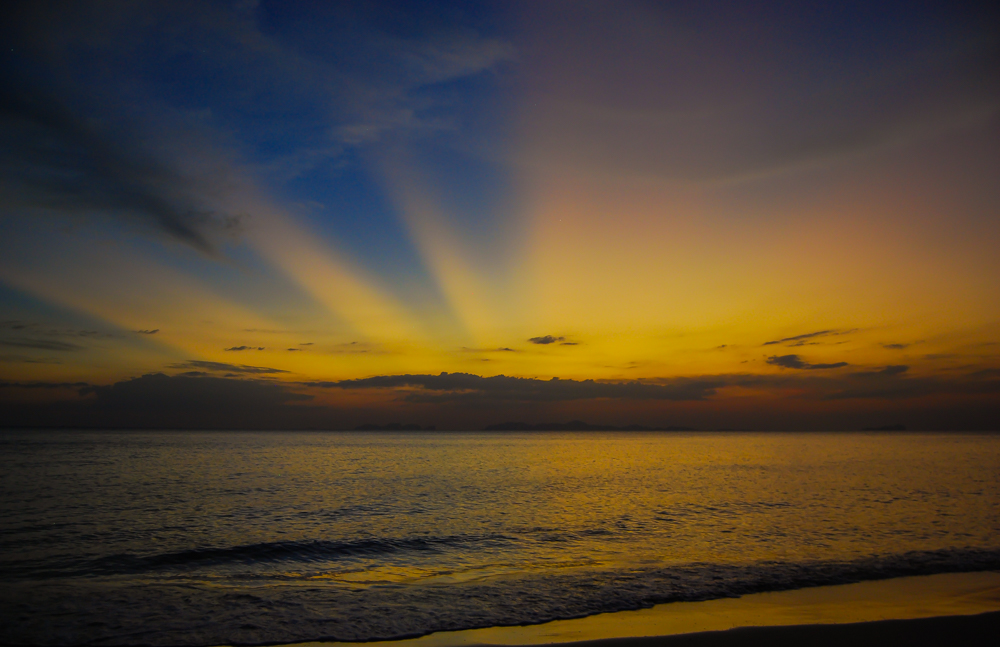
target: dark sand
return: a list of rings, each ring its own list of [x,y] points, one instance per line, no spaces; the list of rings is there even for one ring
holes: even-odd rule
[[[605,614],[520,627],[498,627],[433,634],[414,639],[365,644],[370,647],[469,647],[489,645],[535,645],[558,644],[562,647],[653,647],[759,645],[784,646],[843,645],[849,647],[907,645],[1000,645],[1000,572],[982,572],[914,577],[748,595],[739,598],[665,604],[648,609]],[[357,647],[357,643],[309,642],[315,647]]]
[[[753,647],[757,646],[782,647],[804,646],[813,647],[885,647],[898,645],[943,647],[972,645],[995,646],[1000,644],[1000,611],[970,616],[951,616],[902,620],[887,620],[861,623],[751,627],[742,627],[728,630],[654,637],[622,638],[569,643],[575,647]]]

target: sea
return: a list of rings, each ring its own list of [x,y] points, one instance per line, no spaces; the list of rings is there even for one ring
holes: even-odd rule
[[[273,644],[315,640],[370,641],[489,626],[530,624],[669,603],[912,575],[1000,569],[1000,435],[982,433],[512,432],[254,432],[11,430],[0,432],[0,643],[8,645],[184,646]]]

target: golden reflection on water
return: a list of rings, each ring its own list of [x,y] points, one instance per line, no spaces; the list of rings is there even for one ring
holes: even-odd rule
[[[348,641],[483,625],[535,623],[675,600],[695,600],[905,574],[997,568],[1000,560],[1000,434],[737,433],[140,433],[34,432],[24,437],[8,435],[0,466],[9,498],[0,536],[0,567],[11,585],[0,596],[41,631],[70,625],[96,642],[130,631],[170,631],[172,626],[214,618],[210,634],[257,643],[334,634]],[[118,617],[116,628],[87,624],[94,617]],[[70,615],[51,615],[60,603],[73,606]]]
[[[646,567],[697,562],[725,563],[849,559],[867,555],[951,547],[992,545],[999,529],[995,502],[1000,488],[1000,443],[996,437],[971,435],[887,434],[444,434],[297,434],[286,437],[249,434],[246,445],[221,457],[211,451],[189,452],[162,466],[159,476],[171,480],[171,492],[188,503],[167,511],[164,526],[184,525],[187,540],[195,532],[207,546],[324,539],[362,543],[331,562],[320,555],[289,575],[361,585],[442,578],[461,579],[549,569]],[[191,527],[191,503],[216,524]],[[184,485],[198,489],[198,496],[183,497]],[[368,550],[364,541],[389,542]],[[162,541],[177,539],[164,531]]]

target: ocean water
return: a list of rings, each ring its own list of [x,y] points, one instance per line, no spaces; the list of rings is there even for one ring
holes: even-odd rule
[[[872,433],[429,433],[0,431],[0,643],[15,645],[198,645],[275,643],[323,639],[357,641],[415,636],[435,631],[541,622],[669,602],[917,574],[1000,569],[1000,435]]]

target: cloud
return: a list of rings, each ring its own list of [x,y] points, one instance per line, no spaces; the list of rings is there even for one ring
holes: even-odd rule
[[[28,322],[17,320],[0,321],[0,330],[11,330],[21,334],[40,335],[52,337],[89,338],[120,338],[121,334],[85,329],[63,328],[56,328],[37,322]]]
[[[149,330],[138,330],[132,331],[138,334],[149,335],[153,335],[158,333],[160,329],[153,329]]]
[[[833,329],[829,330],[825,330],[804,334],[766,342],[762,346],[781,344],[786,344],[792,346],[801,346],[806,344],[808,340],[819,337],[826,336],[846,335],[857,331],[857,329],[843,330],[838,330]]]
[[[850,383],[838,381],[823,392],[815,394],[821,399],[830,400],[863,399],[900,400],[952,395],[962,398],[979,395],[1000,394],[1000,375],[977,372],[971,374],[945,377],[941,376],[906,377],[902,367],[890,366],[881,370],[849,374],[849,378],[861,378]],[[956,416],[962,412],[956,411]]]
[[[502,376],[485,377],[464,373],[439,373],[441,374],[380,376],[360,379],[324,382],[303,382],[305,386],[345,389],[415,389],[405,395],[405,400],[413,402],[439,402],[487,399],[491,400],[548,402],[590,399],[650,400],[670,400],[674,401],[701,400],[713,394],[724,382],[711,378],[681,378],[660,384],[637,381],[611,382],[552,378],[548,380]]]
[[[588,380],[519,378],[503,376],[484,377],[465,373],[386,375],[353,380],[302,382],[303,387],[352,390],[372,389],[396,392],[401,401],[422,404],[454,404],[508,407],[514,404],[573,402],[586,400],[624,403],[644,401],[691,402],[710,400],[724,406],[725,399],[717,399],[722,389],[733,387],[783,394],[796,399],[821,401],[859,399],[905,400],[935,394],[963,395],[1000,393],[1000,370],[947,377],[907,377],[908,366],[893,365],[880,368],[841,375],[807,372],[772,374],[724,374],[695,377],[675,377],[613,382]],[[846,363],[812,365],[799,360],[804,368],[839,368]]]
[[[0,389],[8,394],[0,400],[0,426],[48,426],[118,428],[195,429],[248,429],[331,428],[331,424],[338,425],[334,410],[313,404],[313,396],[285,383],[242,376],[236,378],[196,375],[168,376],[157,372],[104,385],[77,383],[0,383]],[[43,402],[16,399],[16,392],[21,389],[51,390],[56,399]],[[77,390],[69,399],[59,392],[68,389]]]
[[[848,362],[843,362],[820,364],[814,364],[803,361],[798,355],[791,354],[780,356],[771,356],[766,359],[766,363],[786,368],[805,370],[830,369],[843,367],[848,365]]]
[[[567,407],[580,402],[585,409],[622,417],[648,408],[645,403],[702,402],[701,411],[728,411],[752,428],[761,418],[746,417],[745,398],[726,398],[725,387],[741,387],[767,393],[759,403],[773,410],[776,397],[814,403],[862,400],[861,411],[879,407],[900,410],[894,401],[917,407],[928,401],[943,402],[936,428],[996,428],[996,395],[1000,393],[1000,369],[988,368],[961,375],[910,377],[896,365],[847,374],[799,371],[776,374],[730,374],[613,382],[480,376],[463,373],[428,375],[385,375],[362,379],[291,384],[232,372],[227,376],[210,375],[205,371],[190,371],[182,375],[149,374],[107,385],[66,382],[0,382],[5,397],[0,399],[0,420],[8,426],[83,426],[113,428],[339,428],[358,425],[357,414],[331,404],[317,404],[304,389],[380,390],[395,401],[367,411],[382,414],[389,406],[402,413],[410,406],[418,407],[421,415],[470,416],[487,424],[511,415],[567,415]],[[18,398],[19,389],[51,391],[56,399],[43,403]],[[847,415],[860,410],[847,402],[834,411]],[[68,399],[55,394],[75,389],[78,395]],[[345,414],[355,417],[350,422],[340,418]],[[362,401],[373,395],[357,393]],[[337,399],[324,397],[326,403]]]
[[[312,427],[325,418],[323,409],[307,405],[314,397],[296,391],[282,383],[244,378],[234,379],[189,375],[171,377],[158,373],[122,380],[105,386],[82,383],[46,383],[0,384],[7,387],[39,389],[77,389],[77,397],[42,404],[2,402],[5,425],[11,421],[20,426],[54,425],[61,426],[119,428],[164,428],[239,429],[284,428],[303,425]]]
[[[293,352],[300,352],[304,350],[305,349],[297,348],[288,348],[285,350]]]
[[[851,376],[892,376],[901,375],[904,373],[908,372],[910,367],[906,365],[889,365],[881,369],[868,372],[851,373]]]
[[[462,347],[462,352],[479,353],[506,352],[520,352],[515,349],[507,347],[483,348],[478,348]]]
[[[4,354],[0,356],[0,362],[9,363],[21,363],[44,364],[54,364],[56,365],[64,363],[62,361],[49,357],[42,357],[14,354]]]
[[[203,369],[208,371],[227,372],[238,374],[266,374],[287,373],[288,371],[274,368],[250,366],[206,361],[188,360],[190,361],[168,365],[167,368],[176,369]]]
[[[436,98],[431,89],[442,84],[475,76],[496,68],[499,64],[516,59],[516,50],[510,43],[499,39],[482,37],[470,32],[442,33],[423,39],[402,39],[371,35],[369,43],[378,51],[368,59],[378,63],[363,76],[353,76],[354,105],[344,113],[342,123],[332,131],[338,143],[344,148],[375,144],[393,135],[453,130],[456,116],[448,101]],[[340,151],[335,147],[302,152],[307,157],[314,154],[321,158]],[[358,75],[359,70],[341,70],[342,74]]]
[[[306,342],[298,344],[301,346],[311,346],[315,344],[312,342]]]
[[[967,374],[909,377],[909,367],[904,365],[890,365],[884,367],[844,374],[804,373],[797,372],[766,375],[721,375],[716,377],[729,385],[771,391],[779,393],[787,389],[798,399],[817,400],[846,400],[853,399],[876,400],[897,400],[918,399],[933,395],[942,396],[952,395],[962,397],[984,394],[1000,393],[1000,370],[993,374],[976,371]]]
[[[115,407],[159,409],[180,405],[228,408],[235,404],[257,408],[266,405],[313,399],[310,395],[291,392],[281,384],[252,380],[211,377],[169,376],[157,373],[121,381],[110,385],[102,386],[89,385],[80,389],[81,395],[94,395],[98,407]]]
[[[77,389],[91,386],[86,382],[44,382],[40,381],[30,382],[12,382],[0,381],[0,388],[42,389]]]
[[[7,331],[4,337],[0,339],[0,346],[47,351],[68,352],[80,351],[87,347],[76,342],[80,340],[122,339],[124,335],[114,332],[105,332],[97,330],[56,327],[38,322],[17,320],[5,320],[0,322],[0,331]],[[25,359],[22,361],[39,361],[36,359]]]
[[[6,346],[10,347],[57,351],[65,352],[66,351],[78,351],[85,347],[75,344],[54,340],[22,339],[24,340],[0,340],[0,346]]]
[[[0,86],[0,164],[6,178],[0,193],[9,208],[77,216],[100,217],[110,216],[138,224],[205,253],[214,253],[213,235],[239,230],[240,216],[218,214],[204,207],[196,196],[193,183],[174,168],[143,150],[138,136],[131,135],[119,123],[113,128],[103,126],[78,111],[78,102],[71,105],[32,87],[19,78],[6,75]]]
[[[906,343],[890,343],[888,344],[882,344],[883,348],[891,350],[901,350],[907,348],[912,344]]]
[[[397,41],[396,47],[402,60],[413,72],[413,82],[422,85],[436,84],[475,75],[495,67],[498,63],[514,60],[517,54],[516,49],[508,42],[493,38],[483,38],[467,32],[446,37],[417,41]]]
[[[265,347],[254,347],[248,346],[242,345],[244,346],[234,346],[229,348],[225,348],[224,351],[237,351],[256,350],[261,351],[265,350]]]
[[[545,345],[551,344],[557,342],[565,341],[565,337],[558,337],[550,335],[544,335],[546,336],[535,337],[528,339],[529,342],[534,344]]]
[[[79,383],[0,383],[0,389],[14,395],[19,389],[46,389],[56,394],[69,388],[77,391],[70,399],[60,395],[45,403],[6,397],[0,400],[0,424],[14,426],[46,426],[124,428],[187,429],[256,429],[331,428],[331,409],[312,405],[313,396],[280,382],[241,377],[236,379],[192,374],[173,377],[158,373],[126,379],[107,385]]]

